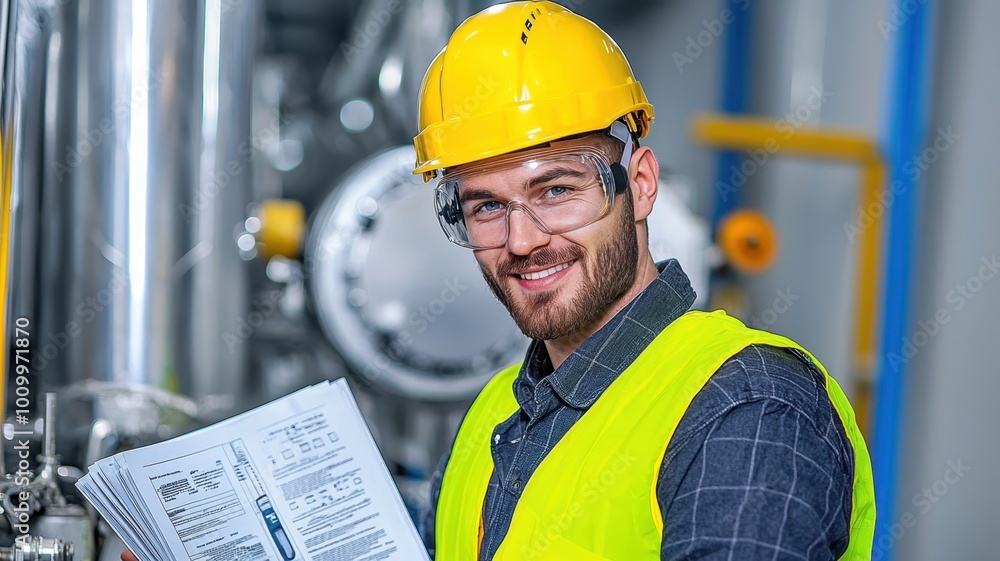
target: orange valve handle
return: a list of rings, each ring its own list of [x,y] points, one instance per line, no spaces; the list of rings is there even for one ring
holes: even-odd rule
[[[768,269],[776,260],[779,249],[779,239],[775,228],[768,218],[758,212],[747,210],[737,210],[727,215],[719,224],[717,234],[718,243],[724,254],[728,263],[740,271],[753,274],[758,274]]]

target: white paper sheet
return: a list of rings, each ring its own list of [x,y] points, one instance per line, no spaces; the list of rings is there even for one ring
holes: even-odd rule
[[[120,454],[96,463],[78,485],[135,553],[144,559],[190,561],[263,561],[270,560],[347,561],[428,561],[426,552],[344,379],[316,385],[241,415],[173,440]]]

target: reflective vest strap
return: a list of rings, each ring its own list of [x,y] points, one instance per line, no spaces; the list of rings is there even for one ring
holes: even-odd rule
[[[512,390],[512,385],[520,369],[520,364],[505,369],[493,377],[474,402],[462,423],[454,442],[442,479],[435,520],[436,547],[435,558],[439,561],[474,561],[478,556],[483,531],[482,524],[482,509],[493,467],[490,445],[493,429],[519,409]]]
[[[855,419],[855,414],[845,394],[835,379],[827,376],[828,392],[848,435],[855,455],[852,503],[851,524],[848,549],[841,557],[841,561],[870,561],[875,531],[876,513],[872,467],[868,449]]]

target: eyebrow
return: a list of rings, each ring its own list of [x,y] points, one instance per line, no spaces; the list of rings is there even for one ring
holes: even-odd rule
[[[581,178],[587,175],[586,173],[575,169],[564,167],[557,167],[548,170],[541,174],[526,181],[522,186],[522,191],[527,191],[535,187],[540,184],[544,184],[558,179],[567,178]],[[460,193],[459,200],[460,204],[464,204],[470,201],[479,200],[486,200],[498,198],[495,193],[486,189],[474,189]]]
[[[555,167],[529,180],[523,187],[525,191],[529,190],[539,184],[543,184],[557,179],[568,178],[581,178],[586,176],[587,174],[581,171],[572,168],[562,167]]]

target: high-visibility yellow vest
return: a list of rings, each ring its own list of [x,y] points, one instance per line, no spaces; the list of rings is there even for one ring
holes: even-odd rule
[[[493,561],[659,561],[664,526],[655,488],[667,444],[694,397],[725,361],[751,344],[800,349],[825,375],[828,393],[854,449],[855,468],[849,546],[841,560],[857,561],[870,559],[875,520],[874,489],[869,455],[849,402],[838,384],[809,352],[785,337],[749,328],[723,312],[688,312],[663,330],[552,449],[525,484],[508,531]],[[458,433],[443,478],[436,513],[436,561],[477,561],[483,535],[482,510],[493,468],[491,446],[494,428],[519,409],[511,387],[520,367],[516,364],[495,376],[474,402]]]

